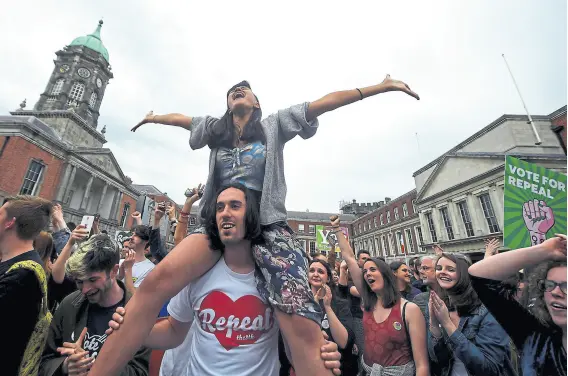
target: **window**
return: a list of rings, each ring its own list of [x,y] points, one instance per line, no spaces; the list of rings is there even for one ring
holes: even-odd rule
[[[417,213],[417,212],[416,205],[415,207],[416,201],[414,200],[412,200],[412,207],[413,213]]]
[[[394,209],[394,219],[397,220],[399,219],[399,208],[397,207],[395,208]]]
[[[396,254],[396,243],[395,245],[392,241],[392,234],[390,234],[388,235],[389,245],[390,245],[394,246],[391,249],[391,255],[395,256]]]
[[[408,252],[413,253],[414,253],[414,245],[412,235],[412,233],[410,229],[404,229],[407,241],[408,247]]]
[[[387,223],[390,223],[390,212],[391,211],[387,212],[386,220],[387,218]]]
[[[403,217],[407,217],[408,215],[408,210],[407,203],[404,203],[402,207],[403,211]]]
[[[308,228],[309,234],[315,234],[315,225],[308,225]]]
[[[448,240],[452,240],[454,239],[454,235],[452,226],[447,206],[442,208],[440,208],[440,210],[444,224],[448,238]]]
[[[432,213],[425,213],[425,215],[430,233],[432,242],[434,243],[438,241],[435,229],[434,224],[432,217]]]
[[[310,241],[309,244],[309,249],[310,253],[315,253],[316,251],[316,242],[314,241]]]
[[[418,236],[419,244],[420,245],[424,244],[423,236],[422,234],[421,227],[416,227],[416,231]]]
[[[402,233],[400,232],[396,232],[396,237],[397,247],[401,254],[403,254],[407,252],[407,251],[405,248],[404,242],[402,237]]]
[[[195,225],[196,223],[196,218],[194,217],[190,217],[190,225]]]
[[[380,225],[384,225],[384,214],[380,214]]]
[[[91,95],[89,102],[89,106],[94,110],[97,103],[98,96],[97,93],[93,92]]]
[[[375,256],[379,256],[381,254],[380,249],[378,238],[374,238],[375,251]]]
[[[383,255],[386,256],[388,256],[389,252],[389,248],[388,243],[385,236],[382,236],[383,251]]]
[[[125,203],[124,205],[122,214],[120,222],[120,227],[125,227],[127,218],[128,218],[128,213],[130,208],[130,204],[129,203]]]
[[[306,248],[306,241],[304,240],[299,240],[302,247],[302,251],[303,249],[305,252]]]
[[[371,221],[369,218],[368,223],[368,228],[370,232],[371,229]]]
[[[48,97],[46,101],[46,103],[54,103],[56,100],[56,98],[54,97]]]
[[[304,234],[305,228],[304,224],[298,224],[298,233],[300,234]]]
[[[51,93],[51,95],[56,95],[60,94],[61,91],[63,86],[64,80],[62,79],[58,79],[53,86]]]
[[[474,232],[471,220],[468,209],[467,205],[468,204],[464,201],[457,203],[458,208],[460,212],[461,217],[465,227],[466,231],[468,237],[472,237],[474,236]]]
[[[360,222],[358,225],[358,231],[360,235],[362,232],[362,226]]]
[[[377,219],[375,216],[373,219],[374,228],[377,228]]]
[[[44,167],[41,163],[32,160],[26,173],[20,192],[21,195],[35,195],[39,185],[38,183],[41,177]]]
[[[81,100],[83,96],[85,88],[85,86],[83,83],[76,82],[73,86],[70,93],[68,103],[72,101],[77,102]]]
[[[73,190],[69,190],[67,193],[65,198],[64,199],[64,203],[66,204],[70,204],[71,199],[73,196],[74,192]]]
[[[366,222],[363,221],[363,231],[367,231],[367,226]]]
[[[492,204],[488,193],[478,196],[481,203],[485,218],[486,218],[490,233],[495,233],[500,231]]]

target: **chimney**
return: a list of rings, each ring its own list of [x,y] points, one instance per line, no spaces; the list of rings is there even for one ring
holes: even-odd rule
[[[357,202],[356,199],[353,199],[352,202],[354,204]]]
[[[385,197],[385,202],[387,205],[390,201],[391,203],[391,198],[389,197]]]
[[[379,208],[383,206],[384,206],[384,201],[379,201],[378,206]]]

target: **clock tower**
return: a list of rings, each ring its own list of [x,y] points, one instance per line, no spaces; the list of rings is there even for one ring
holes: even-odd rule
[[[109,54],[102,42],[100,33],[103,23],[102,19],[93,33],[76,38],[67,46],[55,53],[57,57],[54,61],[54,69],[45,89],[34,107],[34,112],[51,112],[55,117],[60,111],[73,112],[73,117],[96,132],[98,124],[99,112],[106,88],[113,75],[109,61]]]

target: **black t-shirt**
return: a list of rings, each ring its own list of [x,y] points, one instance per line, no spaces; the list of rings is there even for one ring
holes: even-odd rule
[[[558,329],[552,329],[545,326],[511,297],[506,294],[501,282],[477,277],[471,276],[472,284],[482,302],[511,338],[522,355],[520,364],[523,376],[535,376],[539,375],[554,376],[566,375],[567,355],[562,343],[562,331]]]
[[[350,292],[351,287],[354,287],[354,284],[350,281],[347,286],[342,285],[338,285],[338,289],[341,296],[345,299],[349,300],[351,304],[350,308],[351,312],[353,318],[362,319],[363,317],[363,312],[361,308],[361,298],[352,295]]]
[[[348,300],[339,299],[334,297],[331,304],[331,308],[339,320],[347,330],[348,334],[348,341],[346,347],[343,349],[339,349],[341,356],[341,374],[344,376],[356,376],[358,373],[358,360],[357,355],[353,354],[355,341],[355,335],[353,331],[353,324],[352,315],[350,311],[350,304]],[[331,332],[327,314],[322,300],[320,300],[320,307],[324,315],[322,321],[322,328],[327,334],[331,341],[336,342]]]
[[[118,303],[109,307],[102,307],[97,304],[90,304],[89,307],[87,322],[87,332],[84,340],[83,347],[84,351],[89,351],[89,357],[96,357],[100,351],[107,337],[105,332],[108,328],[108,324],[117,308],[122,306],[123,308],[125,303],[124,298]]]
[[[4,262],[0,262],[0,365],[1,373],[7,375],[17,375],[24,352],[37,321],[41,307],[42,294],[40,284],[34,272],[27,269],[20,269],[7,273],[11,266],[20,261],[33,260],[42,266],[42,262],[36,251],[29,251]]]

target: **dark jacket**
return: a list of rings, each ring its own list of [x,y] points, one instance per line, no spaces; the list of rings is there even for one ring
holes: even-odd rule
[[[430,361],[438,375],[450,376],[455,357],[459,358],[464,364],[470,376],[512,376],[516,375],[511,362],[510,340],[507,334],[488,311],[486,307],[482,305],[474,314],[460,318],[459,326],[449,338],[442,328],[442,338],[436,339],[428,330],[428,350]],[[429,323],[429,313],[426,318]]]
[[[149,242],[150,246],[150,251],[153,257],[159,262],[165,257],[166,257],[168,253],[163,244],[160,237],[160,227],[156,228],[152,228],[150,234],[150,238]]]
[[[422,313],[425,318],[428,316],[428,312],[427,312],[429,308],[428,305],[430,297],[430,291],[421,293],[414,297],[413,302],[414,303],[419,307]],[[427,322],[427,329],[429,329],[429,322]]]
[[[64,342],[74,342],[71,337],[74,332],[77,336],[87,324],[87,320],[89,308],[89,301],[82,295],[81,291],[77,291],[66,297],[61,303],[54,316],[50,327],[47,342],[41,360],[39,376],[57,376],[62,375],[61,366],[66,357],[59,354],[57,348],[62,346]],[[129,362],[120,374],[120,376],[147,376],[151,349],[142,347]],[[125,292],[125,297],[126,303],[130,299],[132,295],[128,293],[124,285],[121,281],[117,281],[119,285]]]

